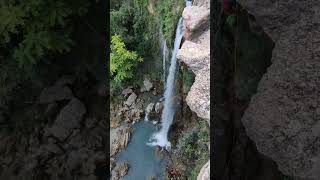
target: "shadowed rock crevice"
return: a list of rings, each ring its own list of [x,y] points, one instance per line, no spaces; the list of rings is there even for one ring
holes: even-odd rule
[[[214,43],[214,58],[212,68],[213,73],[212,77],[214,93],[213,94],[214,103],[213,114],[213,129],[211,133],[214,139],[213,146],[213,165],[214,167],[213,178],[222,180],[237,179],[278,180],[283,179],[283,175],[277,170],[276,164],[269,159],[258,152],[254,142],[250,140],[241,121],[241,119],[249,103],[251,98],[257,91],[257,87],[260,80],[267,71],[267,69],[271,64],[272,51],[274,47],[274,43],[267,34],[262,31],[253,17],[244,10],[240,8],[237,17],[237,22],[235,26],[231,26],[226,23],[226,18],[224,15],[216,16],[213,23],[217,23],[218,31],[215,32]]]

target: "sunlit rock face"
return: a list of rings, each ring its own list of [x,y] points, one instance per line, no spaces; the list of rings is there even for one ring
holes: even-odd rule
[[[195,0],[192,6],[186,7],[183,12],[184,27],[185,29],[184,39],[186,40],[182,45],[177,54],[177,59],[185,64],[192,70],[195,75],[195,80],[186,98],[186,101],[191,110],[195,112],[197,116],[203,118],[207,120],[208,124],[210,124],[210,28],[209,20],[210,10],[210,0]],[[201,169],[198,175],[197,180],[210,180],[210,160]]]
[[[320,20],[320,2],[316,0],[296,1],[271,1],[239,0],[239,2],[248,12],[254,16],[263,29],[271,38],[275,44],[272,56],[272,64],[262,79],[259,84],[257,93],[252,98],[249,106],[242,119],[248,135],[255,143],[260,152],[270,157],[277,163],[279,168],[284,174],[299,178],[308,179],[319,179],[320,175],[320,78],[320,28],[319,24]]]

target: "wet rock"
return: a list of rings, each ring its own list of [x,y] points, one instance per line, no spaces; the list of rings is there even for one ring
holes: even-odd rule
[[[123,94],[125,98],[126,97],[131,94],[133,93],[133,92],[132,88],[134,87],[130,86],[128,87],[122,91],[122,96]]]
[[[183,12],[182,15],[182,16],[184,20],[184,25],[188,31],[192,31],[191,32],[199,29],[200,27],[209,25],[209,21],[210,11],[208,8],[199,6],[187,6],[189,7],[185,7]]]
[[[112,141],[111,148],[111,150],[110,155],[111,157],[115,155],[119,152],[126,148],[131,138],[132,128],[130,127],[126,127],[122,129],[117,130],[116,138],[113,143]]]
[[[197,177],[197,180],[210,180],[210,159],[201,169]]]
[[[47,135],[51,134],[61,140],[64,140],[67,136],[71,134],[73,129],[81,127],[80,126],[80,120],[81,122],[83,116],[86,112],[86,109],[83,103],[79,100],[75,98],[74,98],[61,110],[56,119],[55,122],[51,128],[46,129],[46,133]]]
[[[148,106],[146,108],[146,112],[148,112],[148,113],[153,111],[154,107],[154,103],[152,103],[148,104]]]
[[[68,100],[72,99],[73,97],[72,91],[67,87],[65,86],[51,86],[53,87],[45,88],[41,93],[39,99],[39,103],[42,104],[47,104],[55,102],[55,101]]]
[[[110,158],[110,173],[116,165],[116,160],[114,158]]]
[[[164,107],[163,102],[157,102],[155,106],[155,111],[158,115],[159,114],[162,112],[163,108]]]
[[[136,101],[137,97],[138,96],[134,93],[132,93],[128,98],[127,100],[124,104],[128,106],[130,106]]]
[[[126,162],[118,162],[116,166],[112,172],[112,176],[111,179],[114,180],[118,180],[122,178],[122,177],[126,175],[129,169],[129,164]]]
[[[150,91],[153,87],[153,84],[150,79],[151,78],[145,77],[143,82],[143,86],[140,90],[140,92],[146,92]]]

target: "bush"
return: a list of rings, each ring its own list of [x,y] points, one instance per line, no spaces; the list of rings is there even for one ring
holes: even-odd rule
[[[208,141],[209,143],[209,129],[206,124],[207,123],[203,120],[199,120],[198,126],[187,132],[185,132],[181,138],[179,138],[176,148],[175,152],[174,152],[177,157],[185,164],[187,168],[186,172],[187,172],[188,179],[190,179],[195,180],[202,166],[208,161],[209,157],[209,152],[207,146]]]
[[[142,62],[143,60],[136,52],[132,51],[128,51],[125,47],[125,45],[123,41],[120,36],[116,35],[112,36],[111,44],[110,65],[110,71],[111,75],[116,82],[121,83],[125,82],[127,80],[132,78],[134,69],[137,66],[138,62]]]

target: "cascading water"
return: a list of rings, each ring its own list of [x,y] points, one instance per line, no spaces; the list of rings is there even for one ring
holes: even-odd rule
[[[168,140],[168,135],[169,129],[173,121],[173,119],[175,111],[173,98],[174,96],[175,76],[177,67],[176,60],[176,58],[177,52],[180,46],[183,35],[183,22],[182,18],[180,18],[177,26],[175,40],[174,44],[174,48],[172,52],[171,62],[169,70],[169,73],[167,78],[165,91],[164,96],[165,100],[164,101],[164,110],[163,108],[161,119],[162,119],[161,124],[161,130],[153,135],[150,140],[149,145],[156,146],[156,145],[170,149],[171,145],[171,144]]]

